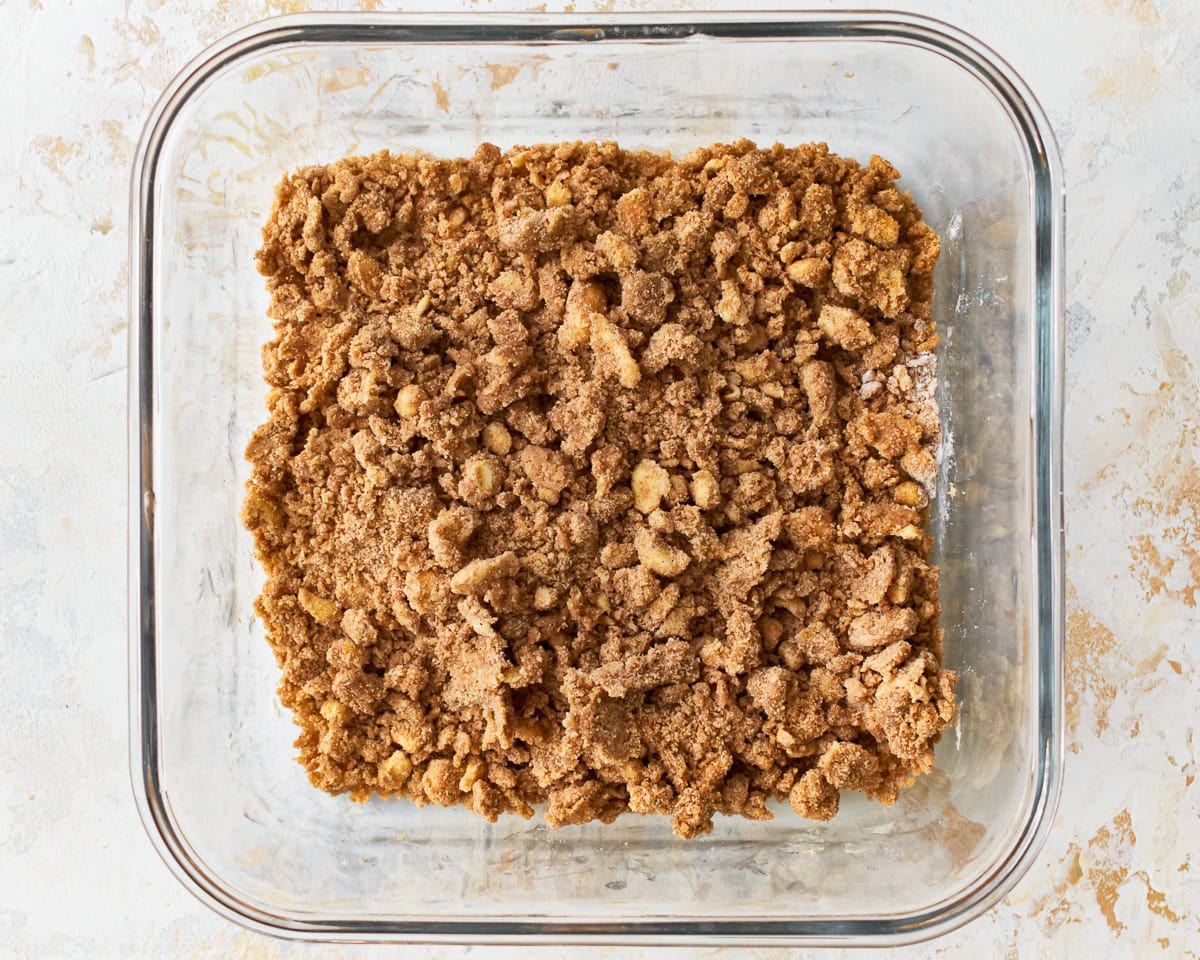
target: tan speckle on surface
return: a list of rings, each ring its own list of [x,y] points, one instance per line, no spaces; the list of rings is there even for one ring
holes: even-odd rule
[[[1094,891],[1096,903],[1109,927],[1118,934],[1125,929],[1125,924],[1116,917],[1116,909],[1121,887],[1130,873],[1126,862],[1136,840],[1128,811],[1122,811],[1108,824],[1100,828],[1089,842],[1086,849],[1088,865],[1084,869],[1084,874]]]
[[[80,142],[67,140],[59,136],[39,136],[34,139],[33,146],[35,153],[46,167],[56,173],[62,173],[65,166],[72,161],[81,157],[83,153],[83,147]]]
[[[445,86],[436,81],[430,85],[434,91],[437,105],[442,112],[449,112],[449,93]]]
[[[1159,13],[1154,0],[1103,0],[1103,5],[1106,10],[1117,17],[1127,17],[1139,24],[1146,25],[1154,23],[1159,20]]]
[[[511,64],[492,64],[487,67],[492,77],[492,89],[499,89],[513,82],[520,70],[522,66]]]
[[[1095,733],[1102,733],[1108,728],[1108,712],[1117,692],[1109,673],[1111,665],[1109,659],[1116,642],[1113,632],[1082,609],[1071,609],[1067,614],[1066,713],[1069,737],[1073,739],[1077,735],[1085,696],[1091,700]]]
[[[85,34],[81,38],[79,42],[79,51],[85,58],[88,70],[93,70],[95,67],[95,48],[91,37]]]
[[[370,85],[373,81],[373,76],[367,68],[354,68],[344,67],[336,70],[321,80],[320,89],[321,93],[325,95],[358,87],[364,87]]]
[[[1183,918],[1167,904],[1165,895],[1159,890],[1154,887],[1145,871],[1138,871],[1133,875],[1144,883],[1146,888],[1146,904],[1148,909],[1155,914],[1164,918],[1173,923],[1177,923]]]

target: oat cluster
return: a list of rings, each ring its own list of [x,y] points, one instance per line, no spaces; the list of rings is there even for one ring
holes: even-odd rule
[[[768,798],[787,799],[800,816],[826,820],[837,812],[840,790],[857,790],[886,803],[933,763],[933,744],[954,716],[953,674],[940,668],[938,578],[925,525],[938,434],[930,305],[938,239],[882,158],[863,166],[816,145],[762,149],[746,141],[696,150],[679,160],[604,143],[562,143],[501,151],[485,144],[468,160],[378,154],[300,170],[280,184],[258,261],[271,292],[275,336],[263,352],[270,415],[248,446],[253,469],[243,512],[268,578],[257,607],[282,670],[280,694],[303,730],[296,745],[314,784],[333,793],[403,795],[417,803],[462,804],[490,820],[542,804],[551,826],[610,820],[627,811],[668,815],[685,838],[710,831],[714,813],[768,819]]]

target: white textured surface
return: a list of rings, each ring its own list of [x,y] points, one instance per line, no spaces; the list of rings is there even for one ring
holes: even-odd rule
[[[1200,706],[1197,595],[1200,584],[1200,262],[1200,22],[1194,0],[1014,0],[998,4],[930,0],[899,5],[956,22],[994,47],[1025,76],[1049,112],[1063,146],[1068,186],[1068,336],[1066,482],[1068,537],[1068,754],[1064,799],[1041,860],[1005,903],[968,927],[934,943],[898,952],[902,957],[1195,957],[1200,950],[1200,813],[1193,728]],[[125,760],[125,281],[127,181],[133,146],[152,101],[192,53],[239,25],[304,4],[257,0],[0,1],[0,233],[0,704],[0,955],[16,957],[210,958],[556,956],[560,951],[324,948],[280,944],[243,932],[204,910],[170,877],[145,840],[130,799]],[[641,956],[652,951],[596,949],[572,956]],[[450,7],[441,3],[364,3],[380,9]],[[517,9],[519,4],[460,2],[466,9]],[[601,10],[659,5],[599,3]]]

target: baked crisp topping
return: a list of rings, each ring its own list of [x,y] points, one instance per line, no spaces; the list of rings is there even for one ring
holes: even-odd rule
[[[884,159],[861,166],[818,145],[760,150],[746,140],[670,158],[596,142],[480,149],[468,160],[378,154],[300,170],[280,184],[258,261],[271,293],[275,337],[263,351],[270,414],[247,448],[253,469],[243,512],[268,578],[257,607],[283,673],[279,694],[300,725],[299,756],[318,788],[363,799],[373,794],[468,807],[489,820],[542,805],[551,826],[610,820],[625,812],[668,814],[681,837],[709,832],[714,813],[768,819],[767,799],[787,799],[801,817],[832,818],[844,789],[887,803],[933,763],[933,744],[954,716],[953,673],[940,669],[938,578],[924,521],[937,470],[931,274],[940,244]]]

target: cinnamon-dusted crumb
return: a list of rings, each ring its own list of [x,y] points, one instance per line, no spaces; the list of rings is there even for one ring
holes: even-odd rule
[[[551,826],[612,819],[625,811],[666,814],[685,838],[710,831],[715,812],[764,819],[770,797],[815,820],[835,815],[841,790],[858,790],[886,803],[933,763],[933,744],[954,715],[953,674],[940,669],[938,582],[923,521],[937,468],[930,301],[938,241],[884,160],[861,166],[818,145],[760,150],[746,141],[694,151],[679,161],[591,142],[477,150],[472,159],[446,160],[379,154],[301,170],[281,183],[258,260],[271,292],[275,337],[263,351],[270,415],[247,449],[253,471],[243,512],[268,578],[257,605],[283,673],[279,694],[300,725],[299,756],[317,787],[355,797],[405,795],[417,803],[463,804],[490,820],[543,803]]]

